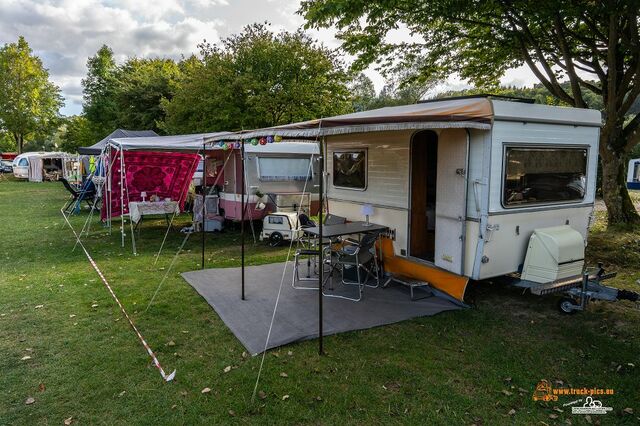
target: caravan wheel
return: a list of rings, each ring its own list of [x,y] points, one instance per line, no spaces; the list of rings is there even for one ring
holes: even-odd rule
[[[571,315],[577,313],[577,310],[573,308],[576,304],[574,300],[574,299],[567,297],[562,297],[558,302],[558,307],[561,313],[568,315]]]
[[[269,237],[269,246],[274,247],[278,246],[284,239],[283,235],[281,233],[277,232],[272,232]]]

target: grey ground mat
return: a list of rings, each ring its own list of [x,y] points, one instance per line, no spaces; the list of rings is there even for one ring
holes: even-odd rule
[[[225,323],[251,354],[255,355],[263,351],[285,263],[246,267],[246,301],[241,301],[241,268],[221,268],[187,272],[181,275],[214,309]],[[359,302],[328,297],[324,297],[324,334],[328,335],[343,332],[370,328],[423,316],[430,316],[444,311],[460,309],[463,305],[441,294],[411,302],[408,289],[396,285],[385,288],[366,288],[363,299]],[[273,348],[297,341],[318,337],[318,292],[313,290],[296,290],[291,287],[292,266],[289,262],[268,347]],[[357,290],[354,286],[345,286],[335,283],[336,291],[355,294]],[[317,282],[303,282],[302,285],[317,285]]]

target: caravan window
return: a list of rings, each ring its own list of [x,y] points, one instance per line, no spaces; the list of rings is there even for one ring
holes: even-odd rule
[[[310,158],[293,158],[271,157],[258,157],[258,170],[260,181],[304,181],[310,179],[312,175],[312,171],[310,167]]]
[[[580,201],[584,199],[586,186],[587,148],[582,148],[507,147],[505,151],[505,171],[503,185],[503,207],[515,207],[533,204],[546,204],[564,202]]]
[[[366,189],[367,158],[367,154],[366,150],[355,150],[353,151],[342,151],[333,153],[333,185],[340,188],[355,189],[362,190]]]

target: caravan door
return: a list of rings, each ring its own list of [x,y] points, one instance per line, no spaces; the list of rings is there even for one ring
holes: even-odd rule
[[[457,274],[463,275],[464,230],[466,211],[466,183],[468,146],[466,130],[462,129],[448,129],[440,132],[438,148],[437,185],[435,240],[435,262],[436,266]]]

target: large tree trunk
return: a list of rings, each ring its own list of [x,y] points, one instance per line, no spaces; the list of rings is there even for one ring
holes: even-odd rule
[[[23,141],[24,143],[23,135],[18,133],[13,133],[14,141],[15,141],[18,154],[21,154],[23,149]]]
[[[626,185],[626,159],[624,153],[620,152],[615,152],[606,148],[612,146],[605,140],[601,140],[601,147],[600,152],[602,163],[602,188],[604,201],[607,208],[608,218],[608,225],[629,223],[640,224],[640,216],[637,211],[630,198]]]

